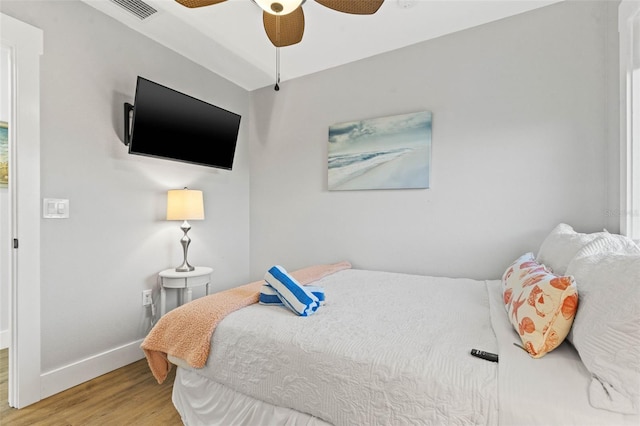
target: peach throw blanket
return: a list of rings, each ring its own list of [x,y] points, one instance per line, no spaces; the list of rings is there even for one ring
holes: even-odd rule
[[[227,315],[239,309],[258,302],[260,290],[265,281],[261,280],[200,298],[172,310],[163,316],[151,330],[141,345],[153,375],[160,384],[165,380],[171,368],[171,364],[166,356],[171,355],[182,359],[195,368],[203,368],[209,355],[211,338],[217,324]],[[318,280],[326,276],[351,267],[349,262],[344,261],[335,264],[315,265],[292,272],[291,274],[299,283],[304,285]]]

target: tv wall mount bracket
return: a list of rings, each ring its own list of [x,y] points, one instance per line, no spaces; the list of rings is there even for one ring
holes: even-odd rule
[[[129,145],[131,140],[132,124],[133,119],[134,105],[126,102],[124,104],[124,137],[123,142],[125,146]]]

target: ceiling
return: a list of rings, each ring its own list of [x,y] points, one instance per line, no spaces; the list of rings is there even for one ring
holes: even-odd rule
[[[305,18],[305,32],[301,43],[280,49],[280,72],[281,82],[410,45],[447,34],[549,5],[564,0],[386,0],[375,15],[351,15],[334,11],[311,0],[307,0],[302,5]],[[249,91],[275,84],[276,74],[276,49],[267,38],[262,23],[262,11],[252,0],[231,0],[211,6],[190,9],[172,0],[82,0],[89,5]],[[149,6],[158,11],[143,19],[126,10],[119,3],[145,7]]]

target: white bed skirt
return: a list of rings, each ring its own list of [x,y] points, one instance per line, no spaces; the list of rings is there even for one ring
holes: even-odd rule
[[[180,414],[184,424],[188,426],[217,426],[240,425],[253,426],[257,425],[266,426],[278,425],[287,426],[328,426],[329,424],[318,418],[288,408],[275,406],[242,394],[204,377],[192,371],[178,367],[174,383],[172,401]]]

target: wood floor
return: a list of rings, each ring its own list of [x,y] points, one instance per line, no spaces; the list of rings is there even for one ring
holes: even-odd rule
[[[183,425],[171,399],[172,385],[175,373],[175,367],[163,384],[159,385],[151,373],[145,359],[136,362],[50,397],[20,410],[9,407],[7,402],[8,384],[8,349],[0,350],[0,425],[23,426],[86,426],[118,426],[125,425],[146,426]]]

